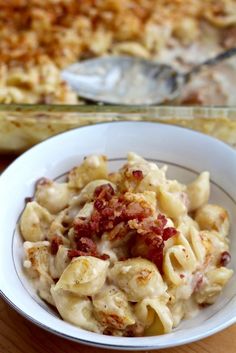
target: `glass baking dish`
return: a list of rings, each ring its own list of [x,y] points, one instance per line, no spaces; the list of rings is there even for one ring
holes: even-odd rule
[[[18,154],[39,142],[49,137],[64,131],[81,126],[110,121],[122,121],[126,120],[139,121],[152,121],[178,125],[197,130],[220,139],[233,146],[236,147],[236,108],[222,107],[173,107],[169,106],[147,107],[139,107],[84,105],[0,105],[0,154]]]

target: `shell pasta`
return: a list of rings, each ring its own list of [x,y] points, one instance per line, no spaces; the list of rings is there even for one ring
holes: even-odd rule
[[[37,183],[34,198],[27,203],[20,219],[20,229],[24,242],[24,255],[23,266],[26,274],[33,284],[39,296],[57,309],[62,319],[85,330],[117,336],[148,336],[168,333],[184,319],[196,314],[204,305],[213,304],[234,272],[226,266],[230,261],[228,233],[230,226],[229,214],[223,207],[208,203],[210,192],[210,177],[208,172],[204,171],[188,185],[167,178],[167,166],[160,168],[155,164],[147,161],[134,153],[129,153],[127,161],[118,171],[109,173],[105,156],[90,156],[84,159],[83,163],[70,171],[66,182],[60,183],[44,178]]]

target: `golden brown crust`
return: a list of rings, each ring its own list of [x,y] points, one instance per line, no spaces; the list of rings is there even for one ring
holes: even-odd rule
[[[110,39],[107,44],[106,52],[111,48],[113,43],[125,41],[137,41],[143,44],[146,26],[150,24],[156,25],[166,23],[170,26],[173,34],[179,37],[187,36],[186,32],[181,34],[180,21],[187,19],[192,22],[192,30],[199,25],[199,20],[204,19],[210,22],[215,26],[227,26],[230,18],[233,22],[233,16],[229,12],[235,3],[231,0],[212,1],[186,0],[155,0],[151,1],[143,0],[136,1],[132,0],[86,0],[82,1],[72,0],[48,0],[43,2],[36,0],[14,0],[8,1],[0,0],[0,26],[1,30],[0,53],[0,62],[14,66],[20,63],[27,66],[31,61],[37,64],[49,59],[53,61],[60,67],[64,67],[82,57],[99,54],[94,47],[96,35],[104,31],[110,35]]]

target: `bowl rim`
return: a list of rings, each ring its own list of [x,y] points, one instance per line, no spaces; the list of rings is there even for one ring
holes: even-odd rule
[[[80,344],[87,345],[93,347],[116,350],[126,350],[133,351],[134,349],[138,351],[149,350],[155,350],[171,348],[193,343],[206,338],[215,334],[227,328],[236,323],[236,317],[213,329],[202,334],[197,335],[191,337],[187,339],[186,338],[181,340],[177,343],[171,343],[173,342],[168,343],[168,347],[166,344],[157,346],[155,345],[145,345],[139,346],[133,345],[125,346],[123,343],[122,345],[118,344],[113,344],[94,342],[75,337],[68,335],[50,327],[43,324],[38,320],[26,313],[17,306],[3,293],[0,288],[0,295],[5,302],[9,304],[11,308],[12,308],[17,312],[23,317],[40,328],[46,331],[55,335],[63,338]],[[136,336],[128,339],[136,340]],[[121,339],[125,339],[127,337],[120,337]],[[152,336],[148,338],[152,340]],[[101,333],[100,336],[104,336]]]
[[[236,316],[201,334],[197,334],[188,338],[184,337],[180,339],[177,343],[173,342],[168,343],[168,345],[164,344],[160,344],[157,348],[156,344],[145,345],[145,344],[137,346],[137,345],[130,345],[126,346],[121,340],[121,344],[114,344],[102,343],[94,341],[87,340],[82,338],[78,338],[62,332],[49,326],[45,325],[35,318],[27,313],[16,305],[12,300],[10,300],[0,288],[0,296],[14,309],[24,317],[41,328],[58,336],[80,343],[92,346],[110,349],[133,350],[147,350],[160,349],[177,346],[190,343],[205,338],[218,332],[228,327],[236,322]],[[158,122],[153,122],[137,121],[133,122],[127,121],[113,121],[111,122],[101,122],[95,125],[76,127],[70,130],[71,131],[61,132],[54,136],[48,138],[34,146],[22,154],[5,169],[2,174],[0,178],[6,174],[13,164],[14,164],[25,155],[32,152],[32,150],[40,148],[40,146],[49,140],[57,139],[62,135],[66,135],[75,130],[87,129],[92,128],[96,128],[96,125],[109,125],[113,124],[126,125],[128,124],[163,125],[180,130],[189,130],[195,135],[204,136],[204,138],[212,140],[215,143],[221,144],[225,148],[234,153],[236,159],[236,152],[232,147],[221,141],[215,138],[190,129],[174,125],[168,125]],[[135,340],[137,338],[133,337],[127,339],[131,340]],[[123,340],[128,338],[122,337],[122,341]],[[99,334],[99,336],[104,337],[103,335]],[[149,336],[149,341],[151,338]]]

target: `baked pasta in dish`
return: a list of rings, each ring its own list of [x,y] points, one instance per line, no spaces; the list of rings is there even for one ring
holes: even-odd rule
[[[104,55],[131,55],[173,65],[179,70],[186,71],[193,66],[214,55],[228,48],[236,46],[236,0],[230,0],[68,0],[0,0],[0,103],[67,103],[72,104],[78,102],[77,96],[62,80],[60,76],[60,70],[79,60]],[[235,60],[233,59],[217,68],[210,70],[198,76],[186,87],[180,100],[181,104],[195,104],[236,105],[236,99],[234,87],[236,67]],[[212,87],[209,91],[209,82]]]
[[[34,197],[27,202],[20,220],[20,230],[24,240],[24,268],[28,276],[32,281],[40,297],[56,308],[63,319],[83,329],[105,334],[121,336],[144,336],[168,333],[184,319],[196,314],[200,308],[214,302],[233,274],[232,270],[226,267],[230,260],[228,238],[230,223],[227,211],[218,205],[208,203],[210,191],[209,173],[204,170],[191,184],[185,185],[175,180],[167,179],[167,166],[160,168],[155,164],[147,161],[134,153],[129,153],[127,162],[118,172],[109,173],[106,157],[94,155],[86,157],[81,165],[72,169],[64,183],[42,178],[37,183]]]

